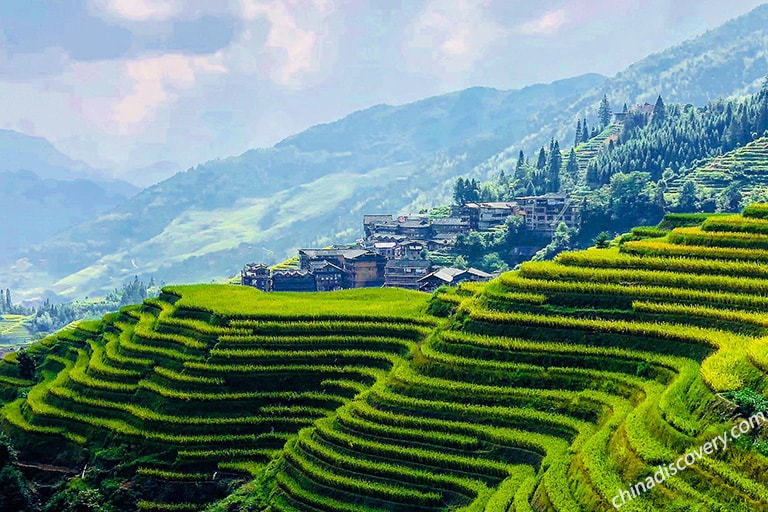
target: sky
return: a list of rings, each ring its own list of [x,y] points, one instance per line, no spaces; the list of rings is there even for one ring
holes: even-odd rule
[[[64,153],[89,165],[135,180],[139,168],[166,160],[186,168],[214,158],[236,155],[255,147],[267,147],[312,125],[332,121],[354,111],[380,103],[399,104],[476,85],[508,89],[594,72],[611,76],[645,56],[698,35],[762,4],[763,0],[449,0],[4,0],[0,1],[0,127],[47,138]]]

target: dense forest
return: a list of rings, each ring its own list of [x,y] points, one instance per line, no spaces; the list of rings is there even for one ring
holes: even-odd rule
[[[454,203],[459,204],[468,201],[507,201],[521,196],[548,193],[566,193],[581,203],[582,219],[578,232],[561,227],[543,256],[552,256],[565,249],[592,244],[599,233],[618,234],[634,226],[656,224],[666,212],[737,212],[747,203],[765,200],[768,196],[768,190],[754,187],[747,196],[736,182],[720,190],[703,190],[688,176],[693,170],[714,158],[734,150],[768,134],[768,79],[758,93],[746,97],[713,102],[700,109],[691,105],[666,105],[660,95],[652,109],[623,106],[619,122],[613,122],[612,108],[608,97],[604,96],[598,108],[598,117],[592,124],[585,118],[577,119],[574,146],[563,151],[558,140],[553,139],[530,160],[521,149],[514,169],[498,169],[496,178],[487,182],[458,178],[454,188]],[[524,226],[511,222],[493,233],[461,235],[455,251],[458,267],[466,263],[488,270],[504,270],[510,266],[513,246],[531,243],[532,233],[527,233]]]

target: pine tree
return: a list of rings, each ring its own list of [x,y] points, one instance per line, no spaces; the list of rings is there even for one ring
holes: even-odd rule
[[[662,212],[666,210],[667,204],[665,197],[665,192],[667,188],[666,182],[659,180],[656,187],[654,195],[654,205],[658,207]]]
[[[576,131],[574,141],[574,146],[578,146],[581,142],[582,136],[582,127],[580,118],[577,122],[577,124]]]
[[[476,179],[472,178],[471,182],[469,182],[469,186],[467,188],[467,199],[471,202],[475,202],[480,200],[480,188],[478,183]]]
[[[4,313],[5,311],[5,305],[4,292],[1,288],[0,291],[0,313]]]
[[[543,146],[540,150],[536,167],[538,170],[542,170],[546,167],[547,159],[546,153],[544,148]]]
[[[628,113],[628,107],[626,101],[623,106],[623,113]]]
[[[453,196],[455,204],[460,206],[466,203],[466,187],[464,179],[461,177],[459,177],[456,182],[454,188],[454,196]]]
[[[575,151],[573,147],[571,149],[566,167],[566,171],[569,176],[575,181],[577,177],[579,169]]]
[[[13,311],[13,307],[12,303],[10,290],[7,287],[6,290],[5,296],[6,302],[6,310],[7,312],[11,312]]]
[[[657,99],[656,103],[654,107],[653,116],[652,120],[656,123],[662,123],[666,118],[666,107],[660,94]]]
[[[553,139],[551,143],[551,150],[549,156],[549,160],[547,164],[547,191],[557,193],[560,188],[560,172],[562,165],[562,155],[561,155],[558,141]]]
[[[525,162],[525,158],[523,150],[520,150],[518,160],[516,166],[516,171],[520,171],[523,166],[524,166]]]
[[[588,142],[590,134],[589,128],[588,127],[586,118],[584,118],[582,122],[582,142]]]
[[[677,208],[679,212],[695,212],[698,205],[698,191],[695,183],[690,180],[686,180],[682,186],[678,200]]]
[[[603,98],[601,101],[598,112],[598,117],[602,127],[607,127],[610,123],[612,115],[612,111],[606,94]]]

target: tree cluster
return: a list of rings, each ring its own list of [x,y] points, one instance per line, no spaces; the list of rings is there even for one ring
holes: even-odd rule
[[[621,143],[612,152],[603,152],[588,166],[587,173],[588,182],[593,188],[608,184],[614,174],[641,170],[650,173],[652,180],[658,181],[666,169],[671,169],[675,174],[701,161],[712,158],[746,144],[768,132],[768,81],[758,94],[743,99],[723,100],[711,103],[703,109],[698,109],[691,105],[681,106],[674,105],[666,106],[660,96],[657,101],[651,118],[639,114],[629,115],[620,138]]]
[[[24,314],[23,308],[21,306],[15,305],[13,303],[10,289],[7,288],[3,291],[0,287],[0,313],[5,314]]]
[[[148,286],[135,275],[134,280],[113,291],[102,301],[97,302],[81,301],[63,304],[53,304],[48,299],[33,313],[29,328],[31,332],[40,333],[48,333],[56,331],[74,321],[90,316],[99,316],[118,309],[123,306],[140,303],[149,296],[156,295],[159,291],[152,278]]]
[[[536,245],[546,243],[542,236],[528,231],[523,218],[517,215],[510,215],[504,224],[494,231],[484,232],[474,231],[468,234],[459,234],[453,251],[456,257],[452,265],[460,268],[473,267],[490,272],[507,270],[520,262],[517,247],[525,245]]]
[[[558,140],[551,139],[548,150],[544,147],[540,148],[535,166],[531,166],[525,158],[524,151],[520,151],[514,179],[508,188],[512,190],[512,196],[539,195],[550,192],[559,192],[564,188],[561,179],[561,172],[563,165],[563,157]],[[569,156],[568,172],[575,175],[578,171],[578,165],[573,154],[573,162]]]
[[[480,186],[475,178],[470,179],[466,179],[459,177],[455,184],[453,197],[455,205],[462,205],[467,203],[480,201]]]

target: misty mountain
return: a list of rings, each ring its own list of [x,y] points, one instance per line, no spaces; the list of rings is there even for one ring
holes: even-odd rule
[[[107,178],[100,172],[81,162],[73,160],[59,151],[46,139],[30,136],[10,130],[0,130],[0,204],[5,205],[3,221],[0,225],[0,261],[8,261],[17,251],[34,243],[39,243],[67,228],[91,218],[120,204],[137,192],[138,188],[126,182]]]
[[[142,189],[160,182],[183,170],[179,164],[171,161],[163,160],[149,165],[120,172],[118,176],[122,179]]]
[[[0,204],[5,205],[2,224],[0,222],[0,237],[2,248],[0,261],[6,260],[17,251],[32,244],[41,242],[63,230],[106,211],[125,201],[128,195],[117,191],[127,189],[124,185],[111,187],[97,181],[81,178],[62,180],[41,177],[31,171],[20,170],[0,172]]]
[[[52,289],[64,295],[82,295],[110,289],[135,274],[169,282],[206,280],[235,272],[247,261],[258,259],[274,261],[287,257],[299,246],[345,242],[356,239],[364,211],[398,211],[411,202],[426,205],[450,191],[450,181],[532,130],[531,119],[544,107],[593,88],[606,78],[592,74],[544,85],[537,85],[514,91],[474,88],[401,106],[380,105],[354,113],[334,123],[316,126],[276,144],[273,148],[251,150],[239,156],[205,163],[146,189],[116,209],[73,228],[20,255],[28,272],[8,272],[7,279],[17,279],[17,289]]]
[[[17,288],[39,292],[46,288],[71,297],[107,291],[134,275],[172,282],[199,282],[236,273],[244,262],[258,260],[274,262],[290,255],[299,246],[319,246],[351,241],[360,236],[362,214],[414,211],[449,201],[454,180],[464,174],[484,178],[512,166],[520,148],[534,148],[555,136],[568,148],[578,118],[588,116],[592,125],[600,98],[606,93],[618,111],[623,103],[651,102],[661,93],[667,102],[703,104],[710,100],[757,90],[766,72],[768,5],[694,39],[646,58],[611,79],[590,75],[514,91],[475,88],[396,107],[383,105],[356,112],[336,122],[315,126],[270,148],[252,150],[236,157],[208,162],[178,174],[146,190],[109,213],[90,220],[20,255],[26,272],[0,271],[18,281]]]

